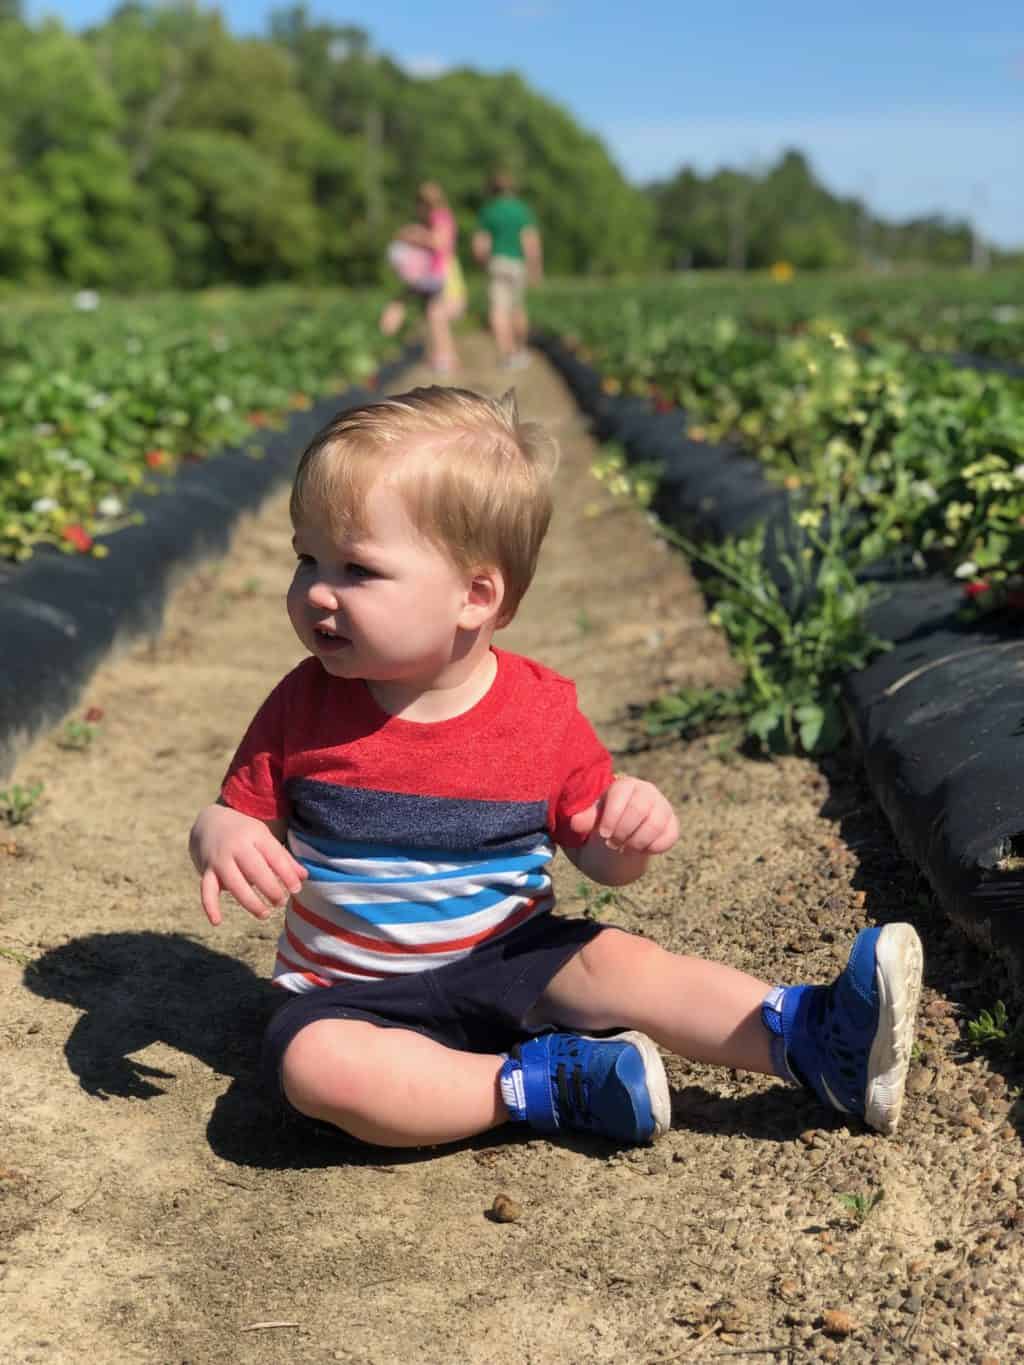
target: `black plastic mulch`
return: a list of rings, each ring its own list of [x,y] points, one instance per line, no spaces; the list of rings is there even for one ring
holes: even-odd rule
[[[143,512],[144,522],[96,539],[110,551],[105,558],[62,554],[45,547],[21,565],[0,565],[0,779],[9,773],[20,750],[37,734],[55,724],[75,704],[91,674],[113,647],[143,634],[155,634],[160,628],[169,592],[188,568],[203,558],[224,554],[239,515],[256,509],[267,496],[291,477],[298,454],[310,437],[339,411],[374,399],[372,390],[354,386],[293,417],[284,431],[263,434],[250,443],[261,447],[259,458],[241,449],[226,450],[206,461],[183,465],[158,494],[137,499],[132,508]],[[398,359],[383,366],[376,376],[377,388],[387,384],[418,356],[418,348],[408,347]]]

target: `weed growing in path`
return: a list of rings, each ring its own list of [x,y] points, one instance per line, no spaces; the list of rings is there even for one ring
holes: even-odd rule
[[[773,553],[786,574],[783,587],[765,569],[766,529],[716,545],[697,545],[668,526],[660,531],[689,557],[706,563],[714,575],[706,590],[716,603],[709,619],[724,629],[731,650],[744,669],[743,682],[731,689],[686,689],[657,699],[645,713],[648,732],[655,735],[673,731],[688,735],[736,722],[763,751],[822,753],[836,749],[846,729],[840,702],[840,679],[887,645],[866,626],[865,613],[873,594],[872,586],[859,581],[847,550],[843,511],[837,497],[824,532],[815,521],[796,519],[806,541],[802,549],[788,549],[798,541],[796,530],[777,538]]]
[[[98,732],[98,727],[86,721],[73,719],[67,721],[56,741],[58,747],[71,750],[84,750],[90,747]]]
[[[884,1199],[884,1189],[880,1188],[872,1191],[839,1193],[836,1198],[852,1216],[858,1225],[863,1224],[870,1215]]]
[[[966,1028],[968,1040],[972,1045],[981,1048],[990,1048],[1009,1057],[1019,1058],[1024,1056],[1024,1020],[1018,1019],[1011,1023],[1004,1001],[996,1000],[992,1010],[982,1009],[976,1019],[968,1021]]]
[[[585,917],[598,920],[603,909],[617,907],[619,903],[619,896],[613,889],[600,889],[593,883],[581,880],[577,885],[577,894],[583,902],[583,913]]]
[[[0,790],[0,816],[8,826],[14,826],[26,823],[30,820],[36,809],[44,788],[42,781],[24,786],[15,784],[8,788]]]

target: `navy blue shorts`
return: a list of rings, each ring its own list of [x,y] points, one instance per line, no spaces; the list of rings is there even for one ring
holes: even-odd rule
[[[493,941],[486,942],[458,961],[444,967],[381,980],[347,982],[288,997],[272,1017],[264,1037],[261,1069],[268,1092],[279,1100],[286,1114],[312,1123],[293,1108],[284,1096],[280,1076],[281,1061],[288,1046],[304,1027],[321,1019],[351,1019],[417,1032],[453,1049],[478,1053],[501,1053],[539,1032],[523,1022],[558,971],[605,927],[591,920],[563,917],[548,913]]]

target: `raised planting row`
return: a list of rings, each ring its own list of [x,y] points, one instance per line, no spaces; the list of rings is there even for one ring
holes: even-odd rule
[[[768,336],[800,333],[811,322],[844,332],[859,346],[897,340],[926,353],[972,356],[982,363],[1024,370],[1024,271],[1007,269],[984,273],[948,270],[882,275],[816,273],[774,280],[768,275],[677,274],[622,284],[601,284],[600,293],[613,307],[639,307],[648,315],[653,308],[661,318],[684,314],[689,321],[704,321],[720,317],[741,317],[746,332]],[[558,317],[582,295],[579,283],[547,288],[542,306]]]
[[[6,308],[0,320],[0,559],[22,560],[44,543],[71,553],[104,553],[94,537],[123,525],[129,517],[129,496],[157,489],[161,477],[222,448],[243,446],[259,429],[282,424],[292,411],[308,409],[318,397],[364,380],[378,365],[384,347],[375,325],[379,299],[371,294],[272,290],[160,296],[146,301],[108,302],[90,294]]]
[[[733,726],[767,749],[801,748],[814,753],[835,746],[849,720],[871,784],[904,849],[928,879],[949,915],[977,940],[1001,953],[1019,973],[1024,967],[1024,732],[1020,699],[1024,648],[1016,612],[965,613],[963,587],[954,577],[910,570],[900,548],[870,565],[852,551],[840,497],[814,504],[803,481],[773,482],[765,466],[737,445],[710,442],[700,424],[687,435],[683,411],[662,401],[625,396],[615,375],[603,374],[552,337],[539,339],[605,440],[617,442],[598,473],[651,505],[667,536],[692,555],[745,676],[730,692],[688,691],[660,698],[647,713],[651,733]]]
[[[0,434],[0,487],[6,500],[8,553],[26,557],[0,564],[0,779],[10,770],[22,746],[72,707],[94,668],[122,640],[160,628],[167,593],[183,568],[200,558],[226,552],[237,518],[290,478],[303,443],[341,408],[370,400],[377,385],[391,378],[414,354],[408,349],[382,364],[368,300],[313,305],[293,294],[268,298],[265,293],[250,300],[162,300],[142,312],[118,305],[109,315],[55,326],[54,317],[37,318],[20,343],[8,333],[3,402],[8,405],[20,370],[33,406],[15,419],[7,405]],[[28,356],[55,362],[49,378]]]
[[[808,322],[798,336],[752,331],[740,312],[696,318],[669,295],[578,292],[540,300],[537,319],[558,331],[580,358],[600,369],[607,393],[649,397],[661,411],[685,410],[690,440],[733,443],[760,461],[768,482],[798,493],[806,521],[831,511],[848,527],[845,551],[858,568],[900,549],[917,568],[945,572],[964,581],[979,609],[1024,604],[1024,379],[951,366],[893,341],[860,350],[832,321]]]

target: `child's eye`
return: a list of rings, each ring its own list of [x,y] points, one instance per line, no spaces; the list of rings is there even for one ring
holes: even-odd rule
[[[374,576],[373,570],[365,565],[354,562],[348,562],[345,567],[346,574],[351,577],[358,578],[366,578]]]

